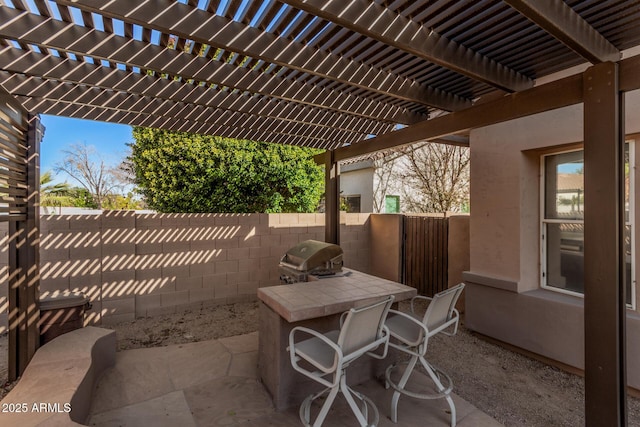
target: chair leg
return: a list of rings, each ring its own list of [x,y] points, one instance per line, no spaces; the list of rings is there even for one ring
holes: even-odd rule
[[[339,387],[334,387],[329,394],[318,415],[313,425],[315,427],[320,427],[324,421],[332,404],[336,397],[339,391]]]
[[[398,413],[397,406],[401,394],[420,399],[439,399],[444,398],[447,402],[450,408],[451,420],[451,427],[456,427],[456,409],[452,398],[450,394],[453,386],[451,380],[447,374],[431,366],[424,358],[417,355],[413,355],[407,364],[400,380],[396,385],[391,379],[391,374],[398,364],[390,365],[385,374],[385,384],[394,388],[391,404],[391,420],[397,424]],[[418,360],[432,381],[438,393],[434,394],[426,394],[410,391],[405,389],[407,383],[416,366]],[[446,381],[446,386],[442,384],[441,375],[445,377]]]
[[[361,411],[348,388],[344,382],[344,377],[341,381],[340,387],[343,394],[352,411],[356,417],[361,427],[367,427],[367,422],[366,417]]]
[[[435,371],[427,361],[422,357],[420,357],[420,361],[425,370],[431,378],[434,383],[438,389],[438,391],[442,392],[446,390]],[[446,394],[445,399],[449,405],[451,414],[451,427],[456,427],[456,411],[455,406],[450,394]]]
[[[314,400],[326,393],[329,389],[324,390],[315,394],[309,395],[301,404],[299,412],[300,418],[304,426],[308,427],[313,425],[313,427],[320,427],[324,421],[332,404],[336,397],[339,391],[339,385],[334,386],[336,387],[331,388],[329,393],[318,414],[313,424],[311,424],[311,406]]]
[[[379,413],[374,403],[370,399],[350,388],[346,383],[346,378],[342,374],[339,384],[335,387],[331,389],[314,422],[311,425],[311,406],[314,400],[326,393],[330,389],[326,389],[318,393],[308,396],[301,405],[299,411],[301,420],[306,427],[320,427],[324,421],[338,393],[342,392],[346,400],[357,419],[360,426],[363,427],[377,426],[379,419]],[[368,425],[368,405],[372,410],[372,423]],[[354,398],[354,395],[362,401],[363,409],[360,409]]]
[[[417,362],[418,356],[412,356],[400,380],[397,385],[399,389],[403,389],[407,383],[412,372]],[[392,422],[397,423],[397,407],[399,399],[401,393],[396,389],[393,394],[391,405],[391,418]]]

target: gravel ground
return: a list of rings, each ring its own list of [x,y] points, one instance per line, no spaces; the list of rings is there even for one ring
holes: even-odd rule
[[[454,383],[454,392],[506,426],[584,426],[584,383],[583,378],[511,351],[487,341],[465,328],[463,323],[455,337],[440,336],[433,338],[429,344],[428,359],[450,375]],[[144,318],[111,326],[116,331],[118,339],[118,350],[158,346],[214,339],[252,332],[258,329],[258,303],[238,303],[207,308],[175,315]],[[629,426],[640,427],[640,400],[629,396]],[[4,379],[0,388],[0,398],[14,385],[6,383],[6,356],[0,364],[0,380]],[[0,352],[6,354],[6,336],[0,338]]]

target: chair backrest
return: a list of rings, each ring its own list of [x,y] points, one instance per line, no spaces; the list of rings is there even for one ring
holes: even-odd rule
[[[429,331],[431,331],[439,327],[450,320],[452,317],[455,305],[465,285],[463,282],[453,287],[435,294],[427,309],[423,318],[423,322]]]
[[[341,347],[343,354],[347,360],[349,355],[356,353],[363,353],[377,347],[376,341],[382,337],[382,331],[387,314],[394,299],[393,295],[388,298],[370,305],[363,307],[350,309],[345,318],[341,329],[337,344]]]

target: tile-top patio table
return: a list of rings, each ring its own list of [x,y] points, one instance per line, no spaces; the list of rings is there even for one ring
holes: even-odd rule
[[[291,366],[287,350],[289,333],[295,326],[305,326],[323,332],[339,328],[339,318],[342,313],[353,307],[363,306],[391,295],[395,295],[395,302],[416,296],[416,289],[402,284],[345,268],[342,274],[323,278],[304,283],[267,287],[258,289],[258,297],[261,301],[259,313],[259,374],[263,383],[271,395],[277,410],[282,410],[300,403],[309,394],[319,389],[318,384],[297,373]],[[362,361],[349,368],[350,383],[356,384],[381,374],[390,362],[381,361],[371,358],[362,358]]]

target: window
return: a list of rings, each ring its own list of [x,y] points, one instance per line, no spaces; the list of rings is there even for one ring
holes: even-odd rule
[[[361,195],[352,195],[348,196],[341,197],[341,203],[342,205],[341,210],[346,210],[347,213],[361,213]]]
[[[584,294],[584,158],[582,150],[546,155],[542,159],[542,185],[543,189],[541,223],[542,266],[541,271],[542,287],[577,295]],[[633,197],[630,197],[631,170],[629,166],[632,153],[630,144],[626,144],[625,155],[625,219],[626,223],[625,242],[627,304],[632,304],[632,279],[633,275],[631,254],[633,249],[632,232],[632,205]]]
[[[388,195],[386,196],[385,197],[385,213],[399,213],[400,211],[400,196]]]

